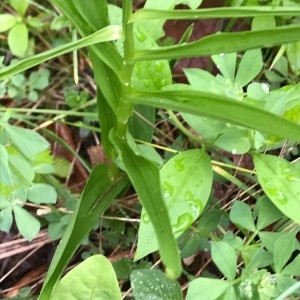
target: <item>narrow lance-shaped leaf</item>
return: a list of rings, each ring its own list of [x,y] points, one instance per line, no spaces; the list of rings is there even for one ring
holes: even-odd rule
[[[99,217],[128,183],[128,179],[122,174],[119,175],[115,174],[115,170],[105,165],[98,165],[91,173],[75,212],[72,216],[70,222],[56,251],[50,267],[39,298],[41,300],[48,300],[52,292],[53,288],[60,278],[61,274],[83,239],[93,227],[99,218]]]
[[[131,62],[134,62],[144,60],[175,59],[191,57],[208,56],[213,54],[237,52],[257,48],[269,47],[286,43],[298,41],[300,32],[300,25],[291,25],[287,26],[281,26],[274,29],[255,31],[248,31],[229,33],[223,33],[213,34],[196,41],[175,46],[162,47],[157,49],[145,50],[137,50]]]
[[[175,238],[177,238],[197,219],[203,210],[206,204],[210,194],[212,181],[212,170],[210,158],[205,151],[198,149],[192,149],[176,155],[167,162],[160,170],[160,177],[165,203],[168,210],[173,231]],[[135,255],[135,259],[139,259],[158,249],[158,245],[153,226],[149,221],[148,213],[143,210],[138,236],[138,246]]]
[[[183,112],[201,116],[210,117],[214,119],[232,123],[270,134],[294,140],[300,140],[300,126],[283,118],[266,111],[233,99],[217,95],[211,93],[207,93],[190,89],[184,89],[181,91],[166,91],[152,92],[132,90],[130,94],[123,97],[134,103],[141,103],[152,106]]]
[[[159,246],[159,250],[162,260],[166,267],[166,271],[169,277],[176,278],[181,274],[181,264],[178,250],[174,236],[173,236],[168,213],[163,200],[160,186],[159,171],[156,165],[143,157],[135,154],[129,146],[124,138],[123,139],[114,132],[111,132],[111,138],[118,152],[120,161],[120,166],[124,168],[128,175],[138,195],[140,200],[145,208],[154,227]]]
[[[76,0],[51,0],[51,2],[57,6],[63,14],[65,16],[71,21],[78,32],[82,37],[84,37],[92,34],[98,30],[103,28],[109,25],[108,16],[108,6],[107,1],[88,0],[88,6],[85,1]],[[109,43],[101,43],[88,47],[96,54],[98,58],[108,66],[118,75],[122,66],[122,59],[119,53],[115,52],[115,45],[111,42]]]
[[[150,8],[141,9],[135,12],[130,19],[130,22],[135,22],[140,21],[162,19],[171,19],[175,20],[180,19],[192,19],[225,18],[232,18],[236,17],[240,18],[271,15],[272,16],[293,16],[300,15],[300,9],[295,6],[291,7],[259,6],[253,6],[249,7],[222,7],[203,9],[195,9],[191,10],[183,9],[178,10],[148,9]]]
[[[92,45],[98,43],[110,41],[122,38],[122,30],[120,26],[114,25],[110,25],[86,37],[76,41],[72,42],[66,44],[41,53],[28,58],[9,66],[2,68],[0,75],[1,80],[20,72],[24,71],[43,62],[72,51],[78,49]]]

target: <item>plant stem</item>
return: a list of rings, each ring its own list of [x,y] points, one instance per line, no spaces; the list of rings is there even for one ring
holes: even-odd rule
[[[125,0],[123,10],[123,21],[124,43],[124,60],[122,86],[122,95],[129,94],[131,89],[131,78],[133,70],[134,65],[131,61],[134,55],[134,43],[133,24],[128,21],[132,14],[132,0]],[[125,137],[127,129],[127,125],[128,119],[133,113],[133,104],[130,103],[123,98],[120,98],[120,106],[118,112],[118,132],[120,136]]]

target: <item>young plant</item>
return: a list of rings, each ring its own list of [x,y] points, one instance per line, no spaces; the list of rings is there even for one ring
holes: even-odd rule
[[[41,29],[44,25],[39,16],[31,17],[33,16],[26,16],[27,11],[29,7],[29,2],[25,0],[8,0],[9,4],[14,11],[14,13],[0,13],[0,33],[8,31],[7,38],[8,45],[12,54],[18,57],[24,57],[29,50],[30,46],[29,32],[30,32],[29,28]]]

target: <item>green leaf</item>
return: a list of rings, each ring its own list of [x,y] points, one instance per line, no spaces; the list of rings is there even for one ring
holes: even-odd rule
[[[196,41],[180,45],[161,47],[157,49],[145,50],[137,50],[131,62],[135,62],[145,60],[172,59],[205,56],[223,53],[229,53],[248,50],[248,49],[269,47],[290,42],[294,42],[298,41],[300,25],[290,25],[288,26],[279,26],[274,29],[270,29],[257,31],[248,31],[228,33],[220,33],[209,35]]]
[[[298,41],[296,42],[287,44],[287,46],[286,51],[288,60],[291,68],[295,75],[300,75],[300,42]]]
[[[35,175],[33,167],[29,160],[20,153],[16,151],[14,147],[9,147],[8,151],[9,155],[8,158],[11,169],[13,174],[17,177],[19,181],[27,184],[32,182],[34,178]]]
[[[40,204],[41,203],[53,204],[55,203],[57,199],[57,195],[55,189],[51,186],[47,184],[41,183],[37,183],[33,185],[28,189],[27,194],[28,200],[34,203]]]
[[[99,30],[88,36],[79,40],[62,45],[52,49],[22,60],[12,65],[2,68],[0,76],[0,79],[4,79],[8,77],[26,70],[37,65],[41,64],[41,63],[56,57],[90,45],[109,41],[116,40],[122,37],[122,32],[120,27],[115,25],[111,25]],[[19,41],[13,41],[17,43]]]
[[[133,115],[129,120],[129,125],[130,131],[132,135],[135,139],[151,142],[153,136],[154,128],[155,116],[156,112],[155,108],[147,106],[141,105],[136,105],[135,109],[135,113]]]
[[[44,24],[40,17],[35,17],[29,16],[26,20],[27,24],[35,29],[41,29],[44,25]]]
[[[241,88],[245,86],[259,74],[263,67],[263,63],[262,54],[260,49],[253,49],[245,52],[239,64],[235,80],[235,85],[236,83],[237,87]]]
[[[195,20],[199,19],[220,18],[243,18],[259,16],[292,16],[300,15],[300,9],[294,6],[289,7],[275,6],[254,6],[252,5],[247,7],[218,7],[211,9],[194,9],[197,7],[192,7],[192,10],[183,9],[173,10],[147,9],[138,10],[131,16],[130,22],[134,22],[142,20],[171,19],[177,20],[182,19],[191,19]]]
[[[131,84],[134,88],[149,90],[159,90],[165,86],[172,83],[172,76],[168,60],[160,60],[158,61],[147,61],[136,63],[134,66],[131,78]],[[135,113],[130,120],[129,127],[134,138],[151,142],[154,131],[155,113],[155,108],[138,104],[135,108]],[[146,49],[158,46],[148,32],[143,31],[138,28],[134,32],[136,39],[136,48]],[[141,117],[136,116],[138,112]],[[147,119],[145,121],[141,118]]]
[[[28,39],[28,29],[25,23],[19,23],[15,25],[14,25],[10,31],[9,30],[8,39],[8,44],[10,49],[13,54],[19,57],[25,56],[24,55],[28,47],[29,40]]]
[[[242,154],[246,153],[250,150],[251,146],[251,142],[249,136],[250,136],[249,131],[243,129],[237,128],[225,128],[227,127],[223,128],[224,132],[215,140],[214,144],[219,147],[233,154]]]
[[[0,155],[1,159],[0,170],[1,177],[0,178],[0,182],[10,186],[12,185],[12,174],[9,166],[8,159],[8,154],[6,149],[1,143],[0,146]]]
[[[224,296],[224,300],[236,300],[237,298],[235,290],[233,286],[230,286],[227,290]]]
[[[29,85],[30,89],[42,90],[48,86],[49,85],[49,81],[50,71],[46,69],[44,69],[37,72],[34,72],[30,73],[29,80]]]
[[[209,156],[202,150],[195,149],[186,151],[176,155],[167,162],[160,171],[160,179],[166,207],[168,210],[173,231],[175,238],[181,235],[199,216],[203,210],[210,194],[212,179],[212,169]],[[149,215],[147,209],[142,212],[142,216],[138,236],[138,245],[134,259],[140,259],[148,254],[157,250],[158,246],[153,226],[149,221]]]
[[[70,26],[70,22],[69,21],[66,17],[62,15],[63,16],[56,16],[51,23],[50,28],[52,30],[59,30],[65,27]]]
[[[8,207],[1,210],[0,211],[0,231],[3,231],[8,233],[12,225],[13,220],[12,209],[11,207]]]
[[[259,245],[252,244],[242,249],[241,254],[245,265],[247,269],[251,272],[254,270],[264,268],[273,264],[274,263],[273,256],[270,252],[266,251],[263,247],[259,247]]]
[[[39,300],[48,300],[52,292],[52,289],[60,278],[61,274],[83,239],[93,227],[101,215],[122,190],[125,188],[128,183],[128,179],[122,174],[116,174],[115,169],[111,168],[106,165],[98,165],[91,173],[75,212],[72,216],[65,231],[62,239],[56,251],[48,272]]]
[[[32,241],[38,234],[40,230],[40,222],[23,208],[17,205],[14,205],[13,208],[14,215],[17,227],[20,233],[23,237],[29,241]]]
[[[182,3],[183,3],[194,9],[198,7],[202,1],[203,0],[164,0],[163,2],[159,0],[147,0],[144,6],[145,9],[154,9],[158,8],[165,11],[174,9],[175,5]],[[139,25],[143,27],[143,29],[147,32],[156,40],[163,36],[164,34],[163,26],[167,18],[163,18],[163,20],[160,20],[139,22]]]
[[[262,244],[268,251],[272,253],[274,252],[275,244],[276,240],[283,236],[286,233],[284,232],[273,232],[261,231],[258,233],[261,240]]]
[[[120,167],[124,168],[132,183],[136,191],[143,206],[148,214],[148,223],[150,220],[153,225],[156,235],[158,241],[159,249],[162,260],[166,266],[166,273],[172,278],[177,278],[181,272],[181,264],[176,242],[173,235],[169,219],[168,212],[165,206],[161,192],[159,174],[157,166],[143,157],[136,155],[128,145],[126,140],[114,132],[111,132],[111,139],[116,147],[119,155]]]
[[[223,132],[225,130],[223,122],[216,121],[205,117],[201,117],[186,113],[181,114],[184,120],[197,132],[205,139],[210,140],[215,140],[217,136]]]
[[[117,196],[126,186],[128,183],[128,179],[122,174],[116,174],[114,169],[104,165],[98,165],[91,173],[75,212],[72,216],[70,221],[52,261],[41,293],[39,299],[42,300],[48,300],[53,288],[70,260],[83,239],[93,227],[105,210]]]
[[[159,90],[164,87],[172,83],[172,76],[169,64],[167,60],[158,60],[156,61],[150,61],[140,62],[136,63],[133,72],[131,80],[132,80],[132,85],[134,88],[141,89],[149,90],[150,89],[155,90]],[[156,43],[146,40],[146,42],[137,44],[144,48],[155,47]]]
[[[186,76],[191,86],[196,89],[205,92],[210,92],[216,94],[224,94],[225,91],[228,87],[228,83],[227,85],[225,80],[223,76],[215,76],[209,72],[201,69],[191,68],[187,68],[189,69],[184,69],[184,73]],[[232,85],[229,85],[230,89],[232,89]],[[175,84],[171,87],[174,88]]]
[[[199,219],[197,226],[199,233],[204,235],[209,236],[211,232],[213,232],[217,227],[220,222],[221,219],[223,214],[222,210],[218,209],[210,209],[209,211],[205,211],[205,213],[203,213]]]
[[[237,260],[236,253],[233,247],[231,247],[228,243],[224,242],[212,242],[211,245],[211,251],[212,259],[213,261],[223,274],[227,277],[228,281],[232,281],[235,279],[237,267]]]
[[[62,278],[55,289],[50,300],[70,299],[69,300],[75,299],[86,300],[94,299],[92,300],[117,300],[122,298],[115,272],[109,260],[101,255],[95,255],[88,258],[73,269]]]
[[[198,278],[194,280],[189,284],[189,285],[187,293],[186,300],[199,300],[199,295],[201,295],[201,300],[215,300],[221,295],[230,287],[230,283],[226,281],[217,279],[203,278]]]
[[[49,142],[36,132],[35,131],[24,128],[14,126],[7,124],[5,127],[5,131],[6,131],[13,145],[22,153],[26,156],[29,157],[37,154],[42,151],[46,149],[50,146]]]
[[[25,0],[10,0],[9,2],[11,6],[15,9],[16,12],[22,16],[24,16],[26,12],[29,5],[29,4],[30,3]]]
[[[0,14],[0,33],[8,30],[13,27],[16,23],[17,21],[17,17],[13,15],[8,13],[3,13],[5,14]]]
[[[281,272],[281,274],[289,276],[300,276],[300,254],[298,254],[294,260],[284,268]]]
[[[265,197],[260,198],[255,207],[255,210],[258,210],[257,226],[257,230],[261,230],[267,226],[277,221],[281,218],[283,217],[283,215],[277,208],[268,198],[269,197],[263,196]]]
[[[159,166],[162,166],[163,164],[163,160],[162,158],[155,149],[155,148],[149,145],[145,144],[138,144],[137,147],[138,150],[140,151],[141,155],[148,159],[148,160],[153,162]]]
[[[131,273],[130,277],[131,285],[133,292],[134,298],[137,300],[143,300],[147,299],[158,300],[183,300],[182,296],[181,287],[177,281],[168,279],[164,273],[158,270],[144,270],[135,270]]]
[[[258,180],[264,191],[276,207],[288,217],[292,219],[296,223],[300,224],[300,204],[299,200],[300,196],[300,167],[291,163],[280,157],[264,154],[255,154],[253,157]]]
[[[274,253],[273,251],[274,259],[274,268],[276,273],[280,273],[282,269],[290,258],[291,258],[292,253],[298,248],[299,248],[299,243],[296,239],[295,236],[296,238],[297,231],[292,231],[294,232],[285,232],[285,234],[276,239],[274,246]]]
[[[229,80],[232,85],[234,81],[236,64],[237,53],[230,53],[224,54],[226,53],[220,53],[222,54],[214,55],[213,54],[212,59],[218,69],[222,74],[225,78]]]
[[[256,230],[255,225],[253,219],[252,212],[249,206],[246,204],[240,201],[235,201],[230,211],[230,220],[235,224],[250,231],[254,231]]]
[[[276,22],[274,16],[257,16],[253,18],[251,26],[252,31],[268,29],[271,29],[276,27]]]
[[[190,89],[181,89],[183,90],[169,91],[159,91],[155,92],[131,90],[129,94],[124,95],[125,99],[133,103],[141,103],[156,107],[189,113],[195,115],[208,117],[230,123],[243,126],[267,133],[282,137],[289,138],[293,140],[300,140],[300,126],[296,124],[269,112],[230,98],[213,94]],[[268,125],[272,123],[272,127]]]

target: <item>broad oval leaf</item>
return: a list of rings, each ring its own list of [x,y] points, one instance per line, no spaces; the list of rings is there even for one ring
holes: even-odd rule
[[[200,214],[206,204],[211,191],[212,177],[212,169],[210,159],[206,152],[198,149],[194,149],[178,154],[168,161],[162,168],[160,172],[161,182],[164,198],[169,214],[173,232],[176,238],[182,234],[195,220]],[[138,247],[136,252],[135,259],[139,259],[152,252],[158,250],[158,245],[152,224],[149,221],[148,213],[144,210],[142,216],[139,231]]]
[[[288,217],[292,219],[296,223],[300,224],[300,174],[300,167],[291,163],[284,159],[276,156],[264,154],[253,155],[258,180],[264,191],[277,208]]]
[[[13,54],[19,57],[25,56],[24,55],[28,47],[28,41],[29,43],[28,36],[28,29],[25,23],[19,23],[12,27],[13,28],[9,31],[8,38],[8,44],[10,49]]]
[[[134,270],[130,276],[130,279],[134,297],[137,300],[151,299],[154,300],[181,300],[182,296],[181,287],[177,281],[167,278],[165,274],[158,270]]]
[[[10,124],[6,124],[5,129],[13,145],[22,153],[26,156],[32,156],[46,149],[50,146],[49,142],[36,132],[28,129],[9,125]]]
[[[207,278],[197,278],[190,283],[187,294],[186,299],[187,300],[211,300],[216,299],[226,291],[230,286],[229,282],[223,280]]]
[[[32,185],[27,192],[27,194],[28,200],[34,203],[49,203],[53,204],[55,203],[57,199],[57,195],[54,187],[51,186],[47,184],[42,183],[38,183],[33,185]]]
[[[17,205],[16,204],[13,208],[14,215],[17,227],[20,233],[23,237],[29,241],[32,241],[38,234],[40,230],[40,225],[39,221],[24,209],[21,207]]]
[[[13,15],[8,13],[3,13],[5,14],[0,14],[0,32],[4,32],[8,30],[13,27],[16,23],[17,21],[17,17]]]
[[[250,231],[255,231],[255,225],[253,219],[252,212],[250,208],[246,203],[239,201],[235,201],[230,211],[230,220],[235,224]]]
[[[90,257],[73,269],[62,278],[52,295],[51,300],[58,300],[62,299],[77,300],[109,300],[113,299],[115,300],[122,299],[115,272],[109,260],[101,255],[95,255]]]
[[[19,15],[24,16],[28,8],[29,4],[29,2],[22,0],[10,0],[9,3]]]
[[[212,242],[211,247],[211,251],[212,259],[221,272],[226,276],[229,281],[233,281],[235,278],[237,267],[237,262],[236,253],[233,247],[231,247],[228,243],[224,242]]]

